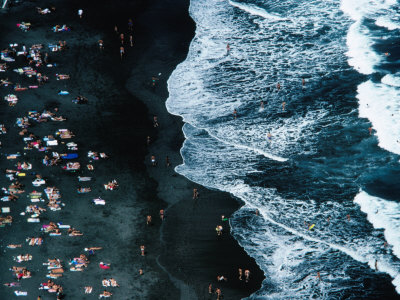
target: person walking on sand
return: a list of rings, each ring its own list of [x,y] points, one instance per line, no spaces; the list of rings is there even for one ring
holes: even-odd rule
[[[130,40],[130,46],[133,47],[133,36],[131,35],[129,36]]]
[[[101,52],[104,48],[104,45],[103,40],[100,39],[98,42],[99,48]]]
[[[151,215],[147,215],[146,219],[146,223],[148,226],[152,224],[152,216]]]
[[[164,211],[162,208],[159,212],[160,218],[163,222],[164,219]]]
[[[157,116],[153,116],[153,126],[154,128],[159,127],[158,118]]]
[[[120,48],[120,53],[121,61],[125,52],[124,48],[122,45]]]
[[[152,155],[151,158],[151,162],[153,167],[155,167],[157,164],[156,159],[154,155]]]
[[[250,272],[247,268],[244,273],[245,277],[245,282],[247,283],[249,280],[250,276]]]
[[[169,167],[170,165],[170,163],[169,156],[166,156],[166,166]]]
[[[141,256],[145,256],[145,247],[146,246],[142,245],[140,247],[141,252]]]
[[[193,191],[193,199],[197,199],[199,195],[198,192],[197,188],[194,188]]]
[[[213,290],[211,282],[208,287],[208,293],[211,294],[213,293]]]
[[[116,24],[114,27],[114,30],[117,35],[118,33],[118,28]]]
[[[220,288],[217,288],[215,291],[215,292],[217,295],[217,300],[221,300],[222,298],[222,292]]]
[[[82,18],[83,16],[83,11],[84,10],[80,9],[79,8],[78,13],[79,18],[83,19]]]
[[[128,22],[128,29],[129,31],[133,31],[133,23],[132,19],[129,19]]]
[[[239,276],[239,280],[242,281],[243,280],[242,275],[243,277],[243,272],[241,268],[238,269]]]
[[[122,32],[120,35],[120,39],[122,46],[124,43],[124,35]]]

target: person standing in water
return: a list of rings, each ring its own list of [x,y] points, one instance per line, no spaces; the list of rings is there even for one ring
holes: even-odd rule
[[[260,103],[260,108],[263,109],[264,109],[264,103],[262,99]]]
[[[277,86],[277,91],[279,91],[281,87],[280,83],[278,81],[276,88]]]
[[[233,113],[233,117],[236,121],[237,117],[237,111],[238,110],[234,109]]]
[[[284,113],[285,110],[286,102],[284,102],[286,101],[282,102],[282,110]]]
[[[306,83],[304,78],[302,78],[302,87],[304,88]]]
[[[226,47],[227,52],[227,56],[230,52],[230,47],[229,42]]]

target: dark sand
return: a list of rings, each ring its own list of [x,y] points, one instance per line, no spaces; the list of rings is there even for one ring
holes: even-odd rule
[[[19,93],[20,100],[15,107],[8,107],[2,97],[11,92],[8,88],[0,88],[0,119],[8,128],[7,135],[0,136],[3,146],[0,153],[22,152],[24,144],[15,125],[15,118],[26,115],[28,110],[59,107],[61,115],[69,119],[65,122],[52,122],[37,124],[28,129],[39,137],[53,133],[60,128],[68,128],[77,135],[72,140],[79,145],[79,160],[83,166],[88,163],[87,150],[106,152],[111,158],[94,162],[95,169],[92,174],[84,168],[78,173],[68,174],[58,166],[45,167],[40,163],[45,153],[31,150],[18,161],[32,162],[34,171],[47,179],[47,186],[57,186],[60,190],[66,207],[57,212],[48,211],[41,216],[41,223],[26,223],[27,216],[18,216],[30,203],[26,194],[35,189],[32,185],[33,174],[20,181],[26,185],[25,192],[16,203],[0,202],[0,206],[10,206],[14,225],[1,228],[0,277],[2,283],[15,281],[8,268],[18,264],[12,260],[12,256],[27,253],[33,254],[33,261],[21,264],[33,272],[33,278],[21,280],[22,286],[19,290],[28,291],[28,299],[35,299],[39,294],[44,299],[56,299],[55,295],[38,290],[39,284],[46,281],[46,267],[41,265],[49,258],[59,257],[68,268],[67,260],[80,255],[84,247],[99,246],[105,248],[89,258],[91,262],[85,272],[65,272],[63,277],[54,281],[63,285],[67,299],[93,299],[102,291],[101,280],[105,277],[115,277],[121,288],[107,288],[114,293],[113,299],[208,299],[208,283],[221,287],[226,299],[238,299],[249,295],[260,287],[263,275],[254,262],[228,233],[229,229],[225,225],[223,238],[217,239],[214,227],[220,223],[220,214],[230,215],[239,207],[239,203],[226,194],[199,187],[173,171],[173,167],[182,162],[179,152],[183,140],[181,119],[167,114],[164,103],[168,95],[165,82],[177,64],[184,59],[194,31],[194,25],[187,13],[188,1],[103,1],[92,2],[72,1],[56,3],[57,12],[43,16],[36,13],[35,7],[50,7],[46,1],[27,2],[0,15],[0,49],[12,42],[30,44],[66,40],[70,48],[64,52],[51,54],[51,59],[59,65],[56,69],[42,68],[43,73],[50,77],[50,82],[39,89]],[[44,235],[44,245],[30,248],[24,240],[29,236],[40,236],[40,226],[51,221],[68,223],[84,233],[84,237],[52,237]],[[128,17],[134,20],[134,47],[125,44],[126,57],[120,62],[118,36],[112,31],[116,24],[125,34],[125,41],[129,40],[127,25]],[[92,187],[92,193],[80,195],[76,193],[78,175],[94,177],[92,181],[81,185]],[[253,274],[250,283],[244,284],[237,279],[237,267],[249,268]],[[30,21],[33,25],[32,30],[26,33],[19,31],[14,24],[21,21]],[[50,28],[56,24],[66,24],[72,28],[71,32],[53,33]],[[102,184],[117,178],[120,188],[114,191],[105,191]],[[24,85],[30,83],[26,78],[9,71],[10,80]],[[0,286],[0,299],[13,299],[12,289]],[[80,94],[90,99],[87,105],[72,104],[71,99]],[[53,75],[58,72],[72,75],[70,81],[56,81]],[[89,200],[100,196],[108,202],[105,206],[93,206]],[[10,161],[1,156],[2,169],[12,168],[16,161]],[[151,76],[162,73],[155,91],[151,87]],[[158,210],[168,207],[163,225],[158,218]],[[112,263],[111,270],[101,270],[97,264],[101,261]],[[12,250],[4,248],[9,243],[23,243],[23,248]],[[154,225],[147,228],[144,220],[147,214],[153,215]],[[198,187],[201,197],[195,202],[192,198],[192,187]],[[86,284],[94,287],[92,295],[84,295],[83,288]],[[158,167],[150,167],[150,157],[153,153],[158,159]],[[216,278],[219,274],[228,277],[228,283],[218,284]],[[155,130],[152,126],[153,114],[158,116],[160,127]],[[105,49],[102,54],[96,45],[99,39],[104,39]],[[140,244],[146,245],[147,257],[140,257]],[[57,96],[60,89],[70,90],[70,96]],[[20,59],[10,65],[10,69],[25,65]],[[84,17],[81,21],[77,15],[77,8],[84,9]],[[10,182],[2,175],[0,185],[7,187]],[[146,149],[146,138],[149,134],[152,140],[150,147]],[[167,168],[164,161],[168,154],[172,166]],[[65,152],[65,146],[59,145],[53,151]],[[143,268],[144,276],[138,276],[138,268]]]

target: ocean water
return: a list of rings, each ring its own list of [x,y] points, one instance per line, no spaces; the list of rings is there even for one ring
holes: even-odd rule
[[[395,0],[281,0],[191,0],[190,14],[198,27],[186,60],[177,66],[168,81],[169,93],[167,108],[170,113],[183,117],[185,140],[181,153],[185,162],[176,168],[177,172],[200,184],[228,192],[244,201],[245,205],[230,219],[233,235],[265,273],[266,278],[261,288],[250,299],[389,299],[400,295],[400,67],[400,5]],[[317,271],[321,276],[321,280],[316,279]],[[261,216],[254,215],[257,208]]]

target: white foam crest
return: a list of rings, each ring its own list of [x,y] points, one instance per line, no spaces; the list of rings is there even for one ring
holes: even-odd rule
[[[400,74],[398,73],[396,74],[388,74],[384,76],[381,80],[382,83],[388,85],[395,87],[400,87]]]
[[[379,141],[379,146],[384,149],[397,154],[400,154],[400,104],[400,90],[399,88],[380,83],[375,83],[370,80],[359,85],[357,90],[358,94],[357,97],[359,101],[359,116],[368,119],[372,123],[372,127],[376,130],[376,135]]]
[[[400,258],[400,234],[399,236],[400,228],[400,204],[394,201],[390,201],[377,197],[372,196],[364,191],[360,191],[360,193],[355,197],[354,202],[358,204],[363,212],[367,214],[367,218],[374,227],[378,229],[383,229],[385,238],[388,243],[393,246],[393,252],[396,256]]]
[[[340,8],[343,12],[351,17],[355,21],[359,21],[368,15],[376,13],[380,10],[387,9],[391,6],[396,4],[396,0],[388,0],[384,1],[380,0],[341,0],[340,4]]]
[[[388,16],[382,16],[378,17],[375,23],[377,26],[384,27],[390,30],[393,30],[400,29],[400,24],[397,22],[392,21]]]
[[[364,29],[363,29],[360,21],[358,21],[353,24],[350,27],[347,34],[347,39],[346,43],[348,47],[347,54],[349,58],[348,63],[352,66],[359,72],[363,74],[371,74],[374,72],[374,68],[381,61],[381,57],[372,49],[373,43],[372,39],[368,37],[367,33],[363,33]]]
[[[235,7],[247,12],[253,15],[263,17],[263,18],[278,21],[285,20],[285,19],[281,17],[274,14],[268,13],[266,10],[255,5],[250,4],[240,3],[230,0],[229,0],[229,4],[230,4]]]

